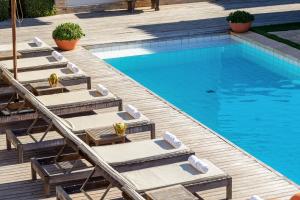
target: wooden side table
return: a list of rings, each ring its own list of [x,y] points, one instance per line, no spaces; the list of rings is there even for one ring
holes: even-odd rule
[[[86,133],[86,141],[88,145],[97,145],[95,146],[112,144],[121,143],[125,143],[126,141],[126,135],[122,136],[120,136],[116,134],[114,128],[112,127],[114,126],[103,129],[90,129],[85,131]]]
[[[44,95],[48,95],[53,94],[66,92],[68,91],[65,86],[58,82],[57,86],[55,87],[51,87],[48,82],[38,82],[36,83],[31,83],[29,84],[32,89],[33,93],[38,96]]]
[[[0,53],[0,61],[6,60],[13,59],[13,52],[11,51],[3,51],[1,52]],[[20,58],[21,56],[21,55],[18,51],[17,53],[17,58]]]
[[[177,200],[197,200],[198,198],[191,193],[185,188],[181,185],[177,185],[169,187],[148,191],[144,194],[146,194],[146,199],[149,200],[164,200],[168,199]]]

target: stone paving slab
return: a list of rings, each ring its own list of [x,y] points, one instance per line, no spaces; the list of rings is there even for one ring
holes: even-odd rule
[[[269,32],[276,35],[279,37],[292,41],[296,43],[300,44],[300,30],[288,30],[290,31],[285,31]],[[300,17],[299,20],[300,22]]]

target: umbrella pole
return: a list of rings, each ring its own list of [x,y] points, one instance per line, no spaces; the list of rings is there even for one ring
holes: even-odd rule
[[[17,58],[16,35],[16,0],[11,0],[11,17],[12,33],[13,50],[13,66],[14,78],[17,79]]]

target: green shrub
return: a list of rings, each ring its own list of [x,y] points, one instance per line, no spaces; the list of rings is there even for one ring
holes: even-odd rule
[[[22,5],[24,12],[25,17],[38,17],[55,15],[56,13],[55,3],[54,0],[23,0]]]
[[[52,34],[53,39],[64,40],[74,40],[79,39],[85,35],[82,30],[80,26],[78,24],[72,23],[64,23],[56,27]]]
[[[10,0],[0,0],[0,21],[2,21],[8,19],[9,17]]]
[[[232,11],[226,19],[228,21],[234,23],[243,23],[252,22],[254,20],[254,16],[248,12],[244,11],[236,10],[238,11],[233,12]]]

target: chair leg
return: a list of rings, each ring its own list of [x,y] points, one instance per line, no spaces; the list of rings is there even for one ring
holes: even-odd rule
[[[32,165],[33,165],[31,162],[31,176],[33,181],[36,180],[37,180],[37,174]]]
[[[44,184],[44,190],[45,194],[47,197],[50,196],[50,184],[46,181]]]
[[[122,111],[123,109],[123,105],[122,100],[121,100],[118,106],[118,111]]]
[[[155,11],[159,11],[160,10],[159,7],[159,0],[154,0],[155,2]]]
[[[91,88],[91,77],[87,77],[87,89],[90,90]]]
[[[232,178],[229,178],[228,183],[226,189],[226,199],[228,200],[232,199]]]
[[[151,135],[151,139],[155,139],[156,137],[155,129],[155,125],[153,122],[151,125],[151,130],[150,131]]]
[[[11,150],[11,143],[6,134],[6,142],[7,150]]]
[[[134,13],[135,7],[135,0],[129,0],[127,1],[128,5],[128,10],[130,13]]]
[[[18,155],[18,157],[19,163],[23,163],[24,161],[24,153],[23,149],[19,144],[17,147]]]
[[[133,0],[132,3],[132,13],[134,13],[136,4],[136,0]]]
[[[112,184],[109,184],[109,185],[100,199],[100,200],[104,200],[106,196],[112,187]]]
[[[132,12],[132,6],[131,1],[127,1],[128,7],[128,12]]]
[[[155,0],[151,0],[151,9],[154,9],[155,7]]]

